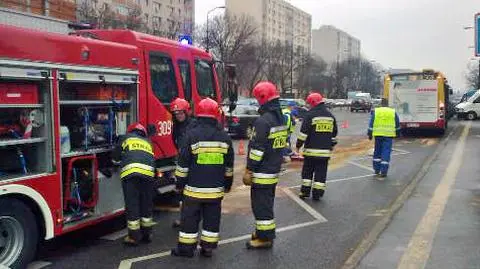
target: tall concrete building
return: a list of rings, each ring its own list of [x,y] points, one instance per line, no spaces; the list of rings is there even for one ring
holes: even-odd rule
[[[330,25],[326,25],[320,27],[320,28],[312,31],[312,54],[319,56],[329,64],[341,62],[350,58],[356,58],[360,57],[361,49],[361,41],[345,32]]]
[[[172,33],[181,34],[192,34],[193,32],[195,21],[194,17],[195,11],[195,0],[137,0],[137,4],[139,4],[144,14],[144,20],[150,29],[159,34],[174,34]]]
[[[284,0],[226,0],[226,11],[231,14],[238,16],[245,14],[251,16],[259,30],[258,35],[259,41],[278,41],[290,44],[293,42],[294,50],[309,54],[311,49],[311,29],[312,19],[310,14],[296,7]]]
[[[131,11],[137,7],[141,8],[141,18],[148,28],[152,30],[153,34],[173,37],[178,34],[192,34],[194,27],[195,0],[82,0],[85,1],[94,1],[97,7],[107,4],[113,11],[122,16],[128,16]]]

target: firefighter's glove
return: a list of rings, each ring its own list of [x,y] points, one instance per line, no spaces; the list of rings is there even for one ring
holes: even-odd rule
[[[374,137],[370,134],[368,134],[369,141],[370,140],[374,139],[372,138]]]
[[[243,183],[248,186],[252,185],[252,180],[253,172],[248,169],[245,169],[245,172],[243,176]]]
[[[225,188],[224,191],[225,193],[229,193],[231,191],[231,187],[229,188]]]
[[[336,146],[338,143],[336,140],[332,140],[332,148]]]

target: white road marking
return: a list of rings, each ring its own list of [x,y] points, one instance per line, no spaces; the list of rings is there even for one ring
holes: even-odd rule
[[[294,201],[301,207],[311,215],[317,220],[323,222],[327,222],[327,219],[320,214],[319,212],[314,209],[304,201],[301,199],[296,195],[288,188],[283,188],[282,190]]]
[[[396,151],[407,154],[411,153],[411,152],[397,148],[392,148],[394,152],[395,151]]]
[[[128,230],[127,229],[123,229],[116,232],[100,237],[102,239],[111,241],[115,241],[121,238],[126,236],[128,234]]]
[[[366,178],[369,177],[375,176],[375,174],[366,174],[368,175],[356,176],[350,177],[337,179],[329,180],[327,180],[327,184],[332,183],[338,182],[347,181],[353,180]],[[289,186],[288,188],[292,189],[294,188],[298,188],[302,186],[300,183],[299,185]]]
[[[27,269],[39,269],[44,268],[52,264],[51,262],[43,261],[35,261],[31,263],[27,266]],[[5,268],[7,268],[6,266]]]
[[[411,238],[407,248],[401,259],[397,269],[408,269],[412,268],[421,269],[425,268],[431,252],[433,241],[450,195],[451,190],[457,178],[457,174],[463,162],[463,155],[468,134],[471,126],[471,121],[464,128],[462,133],[458,141],[455,146],[455,149],[448,165],[445,170],[443,177],[437,186],[429,203],[426,211]]]
[[[371,172],[374,172],[374,169],[371,167],[361,164],[357,163],[353,161],[349,161],[348,163],[356,166],[367,170]]]
[[[165,251],[159,253],[123,260],[120,262],[118,269],[130,269],[135,262],[139,262],[154,259],[165,257],[170,255],[171,251]],[[277,229],[276,232],[279,233],[306,227],[322,223],[324,221],[318,220],[317,220],[291,225]],[[222,240],[218,244],[221,245],[237,242],[250,239],[252,234],[249,234]]]

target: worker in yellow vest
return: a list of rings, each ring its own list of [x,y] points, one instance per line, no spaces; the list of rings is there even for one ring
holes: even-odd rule
[[[381,106],[372,111],[368,130],[368,134],[370,141],[375,136],[375,146],[373,158],[373,166],[375,174],[383,179],[387,176],[392,148],[394,138],[400,135],[400,130],[399,117],[393,108],[388,107],[388,99],[382,99]]]

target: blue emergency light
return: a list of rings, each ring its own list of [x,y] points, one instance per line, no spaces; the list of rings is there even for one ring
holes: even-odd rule
[[[480,57],[480,13],[477,13],[475,16],[475,56]]]
[[[192,45],[192,39],[190,35],[180,35],[179,38],[179,42],[184,45]]]

